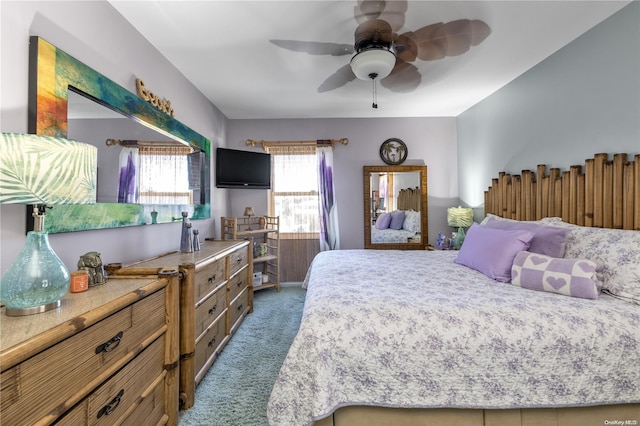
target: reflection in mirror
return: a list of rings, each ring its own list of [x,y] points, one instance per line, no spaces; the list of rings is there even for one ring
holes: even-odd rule
[[[68,96],[68,138],[95,145],[98,150],[98,174],[97,203],[186,204],[202,204],[202,184],[204,153],[196,146],[191,146],[177,138],[168,136],[93,101],[70,89]]]
[[[161,185],[159,174],[151,175],[151,186],[132,186],[136,189],[120,194],[120,163],[102,163],[99,153],[98,187],[101,192],[99,202],[92,205],[74,205],[58,206],[47,213],[46,232],[54,233],[182,221],[182,212],[186,211],[190,220],[211,218],[210,193],[210,141],[164,112],[158,110],[136,95],[39,37],[33,35],[30,39],[29,88],[29,133],[89,141],[93,141],[110,156],[119,156],[129,142],[106,146],[106,140],[137,141],[169,142],[178,141],[180,150],[194,150],[191,154],[180,154],[182,167],[171,166],[185,176],[185,155],[187,179],[181,179],[178,187]],[[95,116],[91,129],[77,129],[82,123],[69,123],[69,116],[76,120],[89,120],[85,113],[80,114],[72,104],[88,99],[91,111],[101,116],[107,111],[113,114],[101,123]],[[169,176],[165,164],[146,167],[150,170],[163,170],[162,177]],[[27,230],[32,230],[32,219],[27,214]],[[117,167],[115,175],[108,175],[106,169]],[[131,128],[132,133],[124,133],[124,128]],[[96,133],[100,129],[109,131],[102,134]],[[145,133],[152,128],[156,134]],[[102,112],[94,112],[99,105]],[[176,181],[172,175],[169,180]]]
[[[427,242],[426,179],[426,166],[365,166],[363,176],[364,183],[365,217],[365,248],[388,249],[423,249]]]

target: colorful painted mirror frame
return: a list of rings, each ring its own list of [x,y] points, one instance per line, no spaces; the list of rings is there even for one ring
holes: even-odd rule
[[[39,37],[33,35],[30,39],[29,90],[29,133],[67,138],[67,116],[68,94],[70,88],[109,108],[117,111],[134,120],[181,139],[201,149],[206,155],[208,166],[211,153],[210,141],[165,113],[161,112],[131,92]],[[194,205],[155,205],[102,203],[91,205],[58,206],[48,211],[45,226],[47,232],[54,233],[142,225],[153,223],[169,222],[182,220],[181,211],[188,211],[191,219],[210,219],[210,188],[206,187],[205,203]],[[27,214],[28,229],[30,215]]]

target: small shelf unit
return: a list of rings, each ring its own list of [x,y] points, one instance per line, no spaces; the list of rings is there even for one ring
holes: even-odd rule
[[[256,216],[246,217],[221,217],[221,240],[232,240],[249,239],[251,245],[254,249],[254,255],[252,260],[254,272],[260,272],[267,277],[267,281],[253,287],[254,291],[269,288],[275,288],[278,292],[280,288],[280,262],[279,258],[280,248],[279,225],[279,216]],[[261,244],[266,244],[266,254],[259,255],[257,248]]]

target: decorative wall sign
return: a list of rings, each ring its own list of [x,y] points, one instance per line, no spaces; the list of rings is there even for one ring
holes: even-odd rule
[[[380,156],[383,161],[387,164],[392,165],[398,165],[403,163],[406,159],[408,154],[408,150],[406,144],[402,140],[395,138],[390,138],[383,142],[380,148]]]
[[[160,110],[166,113],[172,117],[174,117],[174,112],[170,101],[165,99],[160,99],[160,97],[156,95],[147,89],[141,79],[136,79],[136,83],[137,91],[138,95],[144,100]]]

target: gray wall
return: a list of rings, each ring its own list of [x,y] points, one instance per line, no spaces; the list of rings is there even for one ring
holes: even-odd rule
[[[306,119],[284,120],[229,120],[227,147],[237,149],[248,149],[245,143],[246,139],[261,140],[308,140],[349,138],[348,146],[339,145],[335,148],[334,157],[336,192],[338,206],[341,243],[343,249],[360,248],[364,247],[363,200],[363,165],[385,165],[379,157],[379,149],[384,140],[394,137],[404,141],[408,149],[408,159],[404,164],[427,164],[428,186],[429,240],[434,242],[438,232],[450,232],[446,222],[446,208],[458,203],[457,185],[455,118],[404,118],[400,119]],[[245,206],[253,206],[257,214],[265,214],[267,209],[266,191],[238,189],[229,190],[231,215],[242,215]]]
[[[569,165],[584,164],[584,160],[599,152],[640,154],[640,2],[635,1],[492,95],[459,116],[457,120],[458,142],[459,196],[464,205],[482,207],[482,195],[498,172],[518,173],[524,169],[535,169],[536,165],[543,164],[567,170]],[[476,221],[483,211],[479,208],[476,212]]]
[[[135,93],[135,79],[140,78],[156,93],[171,101],[177,119],[212,141],[213,148],[223,144],[227,120],[217,109],[106,1],[35,2],[17,1],[1,1],[1,59],[0,80],[2,132],[27,132],[28,62],[29,35],[39,36],[131,91]],[[126,262],[179,249],[180,224],[159,224],[151,226],[90,231],[50,235],[50,242],[56,252],[71,270],[75,269],[78,257],[88,251],[95,250],[101,252],[103,262]],[[1,205],[0,210],[0,271],[6,271],[24,245],[26,224],[25,205]],[[212,197],[212,217],[217,218],[226,214],[227,201],[223,194],[213,192]],[[218,220],[196,221],[202,237],[213,236]]]

